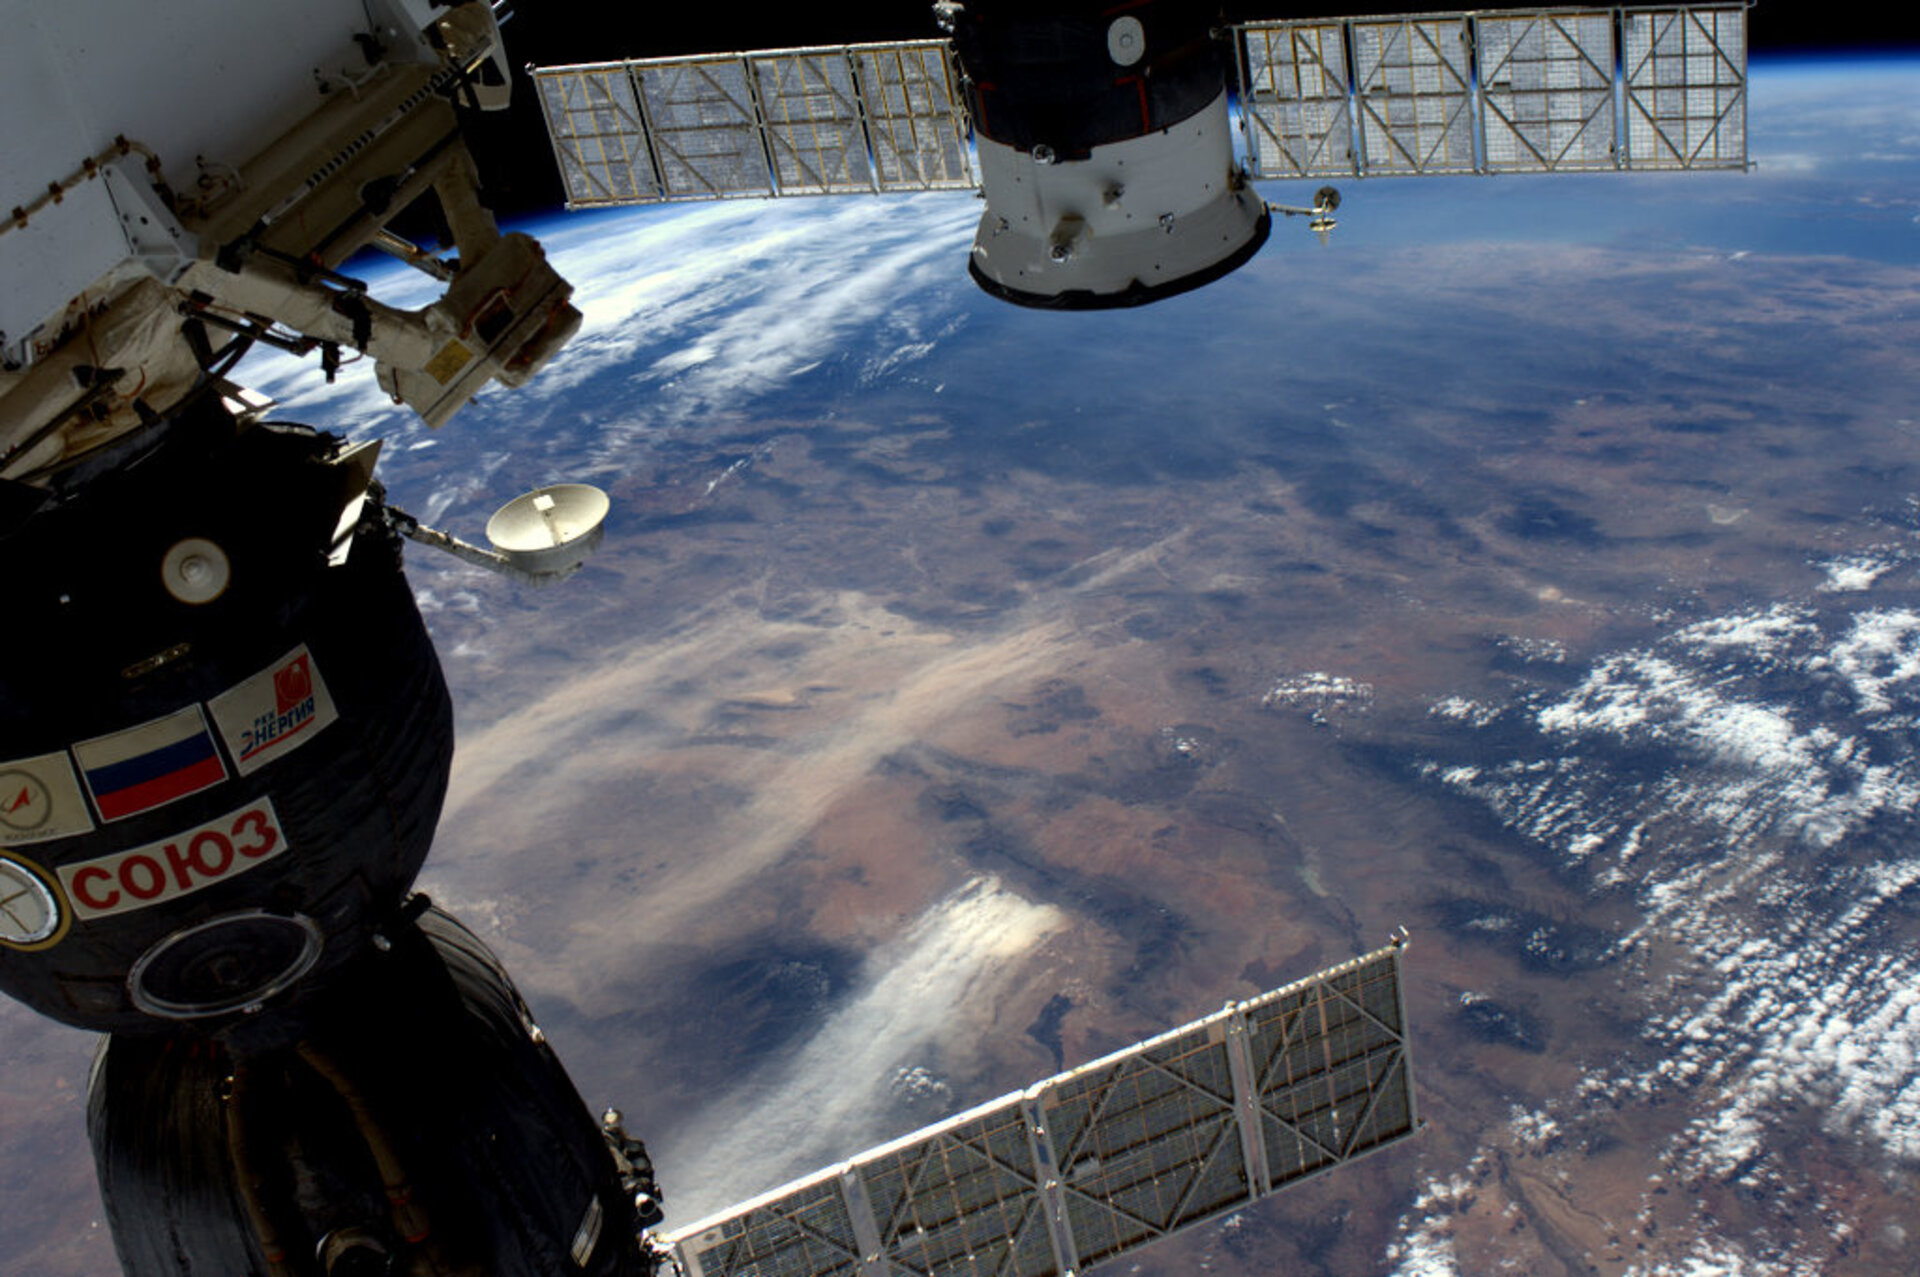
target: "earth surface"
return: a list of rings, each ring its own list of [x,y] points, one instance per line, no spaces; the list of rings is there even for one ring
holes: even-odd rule
[[[1403,925],[1420,1136],[1138,1257],[1132,1272],[1763,1274],[1911,1271],[1920,1233],[1920,159],[1920,62],[1757,62],[1751,84],[1752,174],[1352,182],[1330,245],[1287,222],[1253,263],[1209,288],[1133,312],[1030,313],[987,298],[965,276],[971,197],[746,203],[561,216],[531,226],[578,289],[584,331],[528,389],[489,394],[436,434],[386,404],[363,365],[328,388],[310,366],[248,365],[288,418],[388,442],[380,469],[395,504],[474,541],[498,503],[544,482],[593,481],[616,502],[600,556],[563,587],[532,591],[419,549],[409,565],[459,706],[454,786],[422,886],[498,947],[590,1104],[617,1103],[654,1149],[675,1225],[1072,1064],[1377,946]],[[112,1272],[83,1126],[90,1038],[6,1005],[0,1116],[0,1272]]]

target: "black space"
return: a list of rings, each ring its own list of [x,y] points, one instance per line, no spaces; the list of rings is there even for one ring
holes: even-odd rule
[[[711,4],[612,4],[582,0],[518,0],[502,29],[516,77],[513,108],[479,122],[473,139],[494,208],[505,217],[525,216],[559,208],[563,196],[525,66],[884,40],[938,38],[929,0],[746,7]],[[1863,10],[1842,11],[1803,0],[1764,0],[1750,11],[1750,43],[1755,54],[1920,49],[1920,6],[1901,5],[1893,16],[1866,17]],[[1443,11],[1442,4],[1335,0],[1235,0],[1220,7],[1227,21]],[[1538,4],[1493,4],[1477,8],[1540,8]]]

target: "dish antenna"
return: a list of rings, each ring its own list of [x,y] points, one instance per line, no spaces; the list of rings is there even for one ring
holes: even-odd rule
[[[604,539],[604,522],[611,505],[606,493],[591,485],[571,483],[541,488],[517,498],[500,508],[487,523],[486,535],[497,551],[518,569],[537,575],[566,575],[577,570]]]
[[[415,517],[391,506],[385,508],[389,521],[402,535],[504,576],[534,585],[552,584],[577,572],[602,543],[611,500],[603,490],[588,484],[564,483],[536,489],[503,505],[488,521],[485,534],[494,547],[492,552],[420,523]]]

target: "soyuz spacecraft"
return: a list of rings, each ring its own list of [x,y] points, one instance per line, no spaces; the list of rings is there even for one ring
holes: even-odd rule
[[[484,386],[524,384],[578,328],[571,290],[528,235],[500,232],[483,198],[462,122],[508,104],[511,75],[494,10],[478,0],[0,3],[0,475],[0,554],[8,581],[0,667],[0,989],[46,1016],[105,1035],[89,1084],[88,1125],[117,1254],[128,1274],[639,1273],[669,1262],[685,1274],[1064,1277],[1402,1139],[1417,1129],[1395,944],[911,1135],[709,1220],[664,1234],[651,1164],[614,1114],[590,1115],[498,962],[471,932],[411,891],[437,822],[453,753],[449,693],[400,566],[407,537],[529,581],[565,577],[598,539],[605,497],[577,484],[532,492],[494,517],[491,552],[429,528],[388,503],[374,472],[379,448],[277,420],[235,371],[256,345],[313,356],[327,373],[369,357],[380,387],[438,427]],[[934,6],[948,39],[540,68],[531,74],[571,204],[978,188],[984,207],[967,269],[995,297],[1057,310],[1137,305],[1207,284],[1255,254],[1279,211],[1331,230],[1334,192],[1294,209],[1260,198],[1256,178],[1743,166],[1744,7],[1560,10],[1216,26],[1196,5],[968,2]],[[389,252],[445,286],[424,308],[385,305],[351,270],[371,250]],[[447,231],[431,251],[394,232],[395,218],[424,207]]]
[[[82,5],[4,4],[0,99],[9,122],[0,150],[0,549],[9,579],[0,696],[0,989],[48,1016],[107,1034],[89,1085],[89,1127],[117,1254],[129,1274],[643,1271],[635,1234],[649,1216],[644,1156],[586,1110],[499,965],[470,933],[408,892],[432,840],[452,755],[452,706],[402,570],[399,541],[418,527],[385,505],[372,469],[378,448],[265,417],[263,401],[231,379],[237,361],[257,344],[315,355],[326,369],[370,356],[381,387],[439,425],[484,385],[524,383],[578,327],[569,289],[528,236],[500,232],[482,200],[460,120],[507,103],[506,56],[489,6],[413,0],[163,5],[125,1]],[[445,280],[442,296],[417,311],[386,306],[341,268],[367,248],[386,248]],[[569,491],[545,491],[509,511],[549,532],[544,548],[515,528],[516,571],[557,575],[555,542],[590,540]],[[448,226],[453,261],[424,253],[386,229],[394,214],[424,201]]]

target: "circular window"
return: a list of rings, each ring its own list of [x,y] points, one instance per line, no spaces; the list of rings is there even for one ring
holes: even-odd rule
[[[320,956],[324,936],[310,918],[251,910],[228,914],[176,931],[153,945],[135,963],[127,982],[132,1001],[145,1013],[169,1019],[191,1019],[247,1009],[285,990],[303,976]]]

